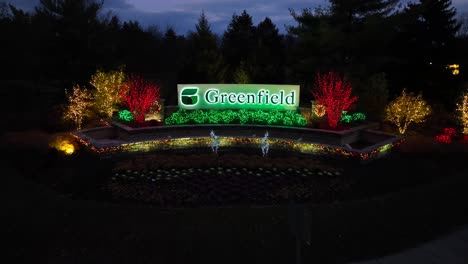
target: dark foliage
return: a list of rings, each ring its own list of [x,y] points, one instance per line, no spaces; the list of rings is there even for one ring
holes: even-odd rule
[[[290,11],[297,24],[289,26],[287,35],[280,34],[278,28],[267,16],[258,25],[254,25],[253,19],[245,10],[239,15],[234,14],[223,35],[219,36],[212,32],[207,17],[202,13],[193,31],[185,36],[179,35],[171,28],[161,32],[156,26],[145,29],[136,21],[122,21],[115,15],[102,13],[102,2],[93,0],[42,0],[33,12],[29,13],[3,2],[0,6],[0,31],[4,37],[0,43],[3,67],[0,73],[0,86],[9,99],[2,110],[12,109],[19,98],[34,97],[34,101],[25,105],[25,112],[34,112],[41,116],[48,116],[50,109],[65,102],[64,89],[69,88],[75,83],[84,84],[96,69],[109,70],[124,67],[127,72],[141,74],[146,78],[157,82],[167,106],[176,104],[176,83],[231,83],[236,81],[257,83],[300,84],[303,90],[310,90],[315,72],[333,70],[348,74],[352,80],[359,80],[363,83],[376,74],[385,73],[390,99],[399,93],[404,88],[416,92],[422,90],[426,99],[443,104],[448,111],[453,110],[454,102],[467,80],[464,67],[468,61],[466,25],[462,27],[451,1],[421,0],[403,7],[395,5],[399,1],[391,0],[370,1],[366,0],[330,0],[330,9]],[[446,66],[453,63],[461,64],[460,74],[455,76]],[[301,93],[301,101],[307,105],[312,96],[307,93]]]

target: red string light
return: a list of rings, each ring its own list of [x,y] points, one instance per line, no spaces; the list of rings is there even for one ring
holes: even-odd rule
[[[444,128],[443,133],[444,131],[444,135],[446,135],[451,136],[451,137],[456,135],[457,134],[455,129],[453,128]]]
[[[453,128],[444,128],[443,130],[443,134],[439,135],[436,135],[435,138],[436,141],[446,144],[448,144],[452,143],[452,137],[456,136],[457,134],[456,130]]]
[[[450,144],[452,141],[452,139],[450,135],[442,134],[440,135],[435,136],[435,140],[442,143],[446,144]]]
[[[334,72],[329,72],[323,75],[319,74],[316,75],[316,88],[312,92],[317,102],[325,107],[329,126],[333,128],[337,127],[343,111],[347,111],[358,98],[357,96],[351,97],[352,87],[349,81],[343,80],[339,74]]]
[[[122,90],[121,95],[123,103],[127,106],[134,116],[135,121],[142,124],[145,120],[145,115],[152,105],[159,99],[160,95],[160,88],[150,83],[139,76],[133,75],[129,79]]]

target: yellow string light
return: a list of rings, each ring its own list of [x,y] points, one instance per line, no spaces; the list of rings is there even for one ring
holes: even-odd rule
[[[114,111],[118,110],[116,106],[121,101],[120,94],[120,90],[123,84],[125,77],[125,73],[121,70],[115,71],[105,72],[97,71],[91,78],[90,84],[96,89],[94,93],[94,100],[100,114],[105,117],[111,117]]]
[[[460,68],[459,64],[451,64],[446,67],[451,70],[453,75],[458,75],[460,71],[459,68]]]
[[[92,100],[92,95],[86,90],[80,88],[78,84],[73,87],[72,94],[65,91],[68,100],[68,104],[66,107],[64,115],[64,119],[73,121],[72,122],[76,125],[78,130],[80,129],[83,122],[84,118],[90,115],[90,111],[89,109],[92,105],[91,98]]]
[[[457,111],[458,111],[460,115],[459,117],[463,127],[463,129],[462,133],[464,134],[468,134],[468,92],[467,92],[463,95],[462,100],[462,102],[458,104],[457,105]]]
[[[201,148],[207,148],[212,141],[212,137],[190,138],[162,139],[139,142],[128,143],[110,147],[97,148],[93,146],[86,140],[74,134],[71,134],[82,144],[88,147],[93,151],[99,154],[109,154],[113,152],[123,153],[159,151],[163,150],[176,149]],[[271,147],[278,150],[295,151],[306,154],[314,154],[318,155],[335,154],[345,157],[354,157],[365,160],[377,157],[382,155],[386,152],[400,144],[402,140],[389,144],[383,146],[368,153],[359,153],[334,147],[311,143],[279,139],[268,139]],[[261,138],[220,137],[220,146],[225,147],[258,147],[261,143]]]
[[[386,119],[397,126],[400,133],[404,134],[407,128],[410,123],[419,123],[424,122],[426,117],[430,114],[431,110],[427,103],[423,99],[421,93],[417,96],[411,93],[407,94],[405,90],[403,90],[401,95],[393,101],[386,107]]]

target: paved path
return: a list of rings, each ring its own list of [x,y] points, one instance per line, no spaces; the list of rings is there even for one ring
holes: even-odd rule
[[[465,226],[447,235],[420,245],[415,248],[406,250],[396,254],[378,258],[371,260],[358,262],[354,262],[351,264],[432,264],[468,264],[468,226]]]

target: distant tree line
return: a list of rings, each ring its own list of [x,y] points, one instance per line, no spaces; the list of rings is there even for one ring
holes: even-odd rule
[[[289,10],[297,24],[287,27],[287,33],[282,35],[268,16],[256,26],[247,11],[234,15],[223,34],[219,36],[212,31],[207,17],[202,13],[192,32],[179,36],[171,27],[163,32],[156,27],[145,29],[136,21],[121,21],[117,15],[102,14],[102,2],[91,0],[42,0],[33,12],[29,13],[5,3],[0,3],[0,22],[2,61],[3,69],[0,73],[1,80],[31,80],[37,82],[60,79],[71,87],[75,83],[85,82],[97,70],[110,70],[124,68],[126,72],[139,74],[156,81],[161,89],[161,97],[166,99],[167,104],[176,104],[176,83],[227,83],[300,84],[304,90],[312,86],[317,72],[337,71],[347,75],[359,96],[366,103],[360,107],[372,112],[372,106],[397,95],[404,88],[413,91],[423,91],[425,97],[449,106],[467,85],[468,45],[468,34],[466,20],[460,19],[450,0],[422,0],[404,5],[397,0],[331,0],[328,8]],[[460,73],[456,76],[446,67],[450,64],[460,64]],[[301,100],[307,103],[311,98],[311,94],[303,90]],[[57,92],[63,93],[63,87],[57,87]]]

